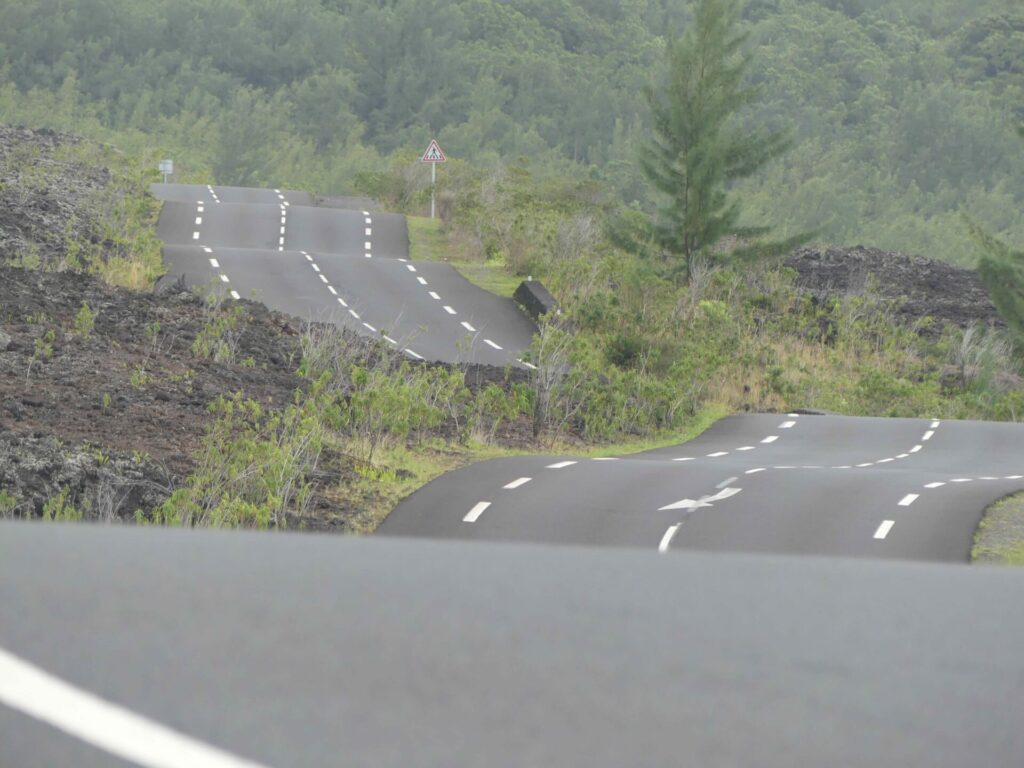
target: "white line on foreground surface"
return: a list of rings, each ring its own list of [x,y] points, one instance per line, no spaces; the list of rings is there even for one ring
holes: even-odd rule
[[[778,436],[771,436],[767,437],[760,442],[763,444],[769,444],[775,442],[778,438]]]
[[[880,540],[884,540],[891,530],[895,523],[893,520],[886,520],[879,526],[874,535],[874,538]]]
[[[577,462],[573,460],[569,460],[556,463],[549,465],[547,465],[546,469],[559,469],[567,467],[576,464]]]
[[[915,502],[919,498],[919,494],[908,494],[899,502],[899,506],[909,506]]]
[[[779,425],[778,429],[788,429],[793,427],[797,423],[794,421],[786,421]]]
[[[491,504],[491,502],[479,502],[469,511],[463,519],[464,522],[476,522],[482,514]]]
[[[502,487],[505,489],[516,489],[529,482],[533,478],[527,477],[521,477],[516,480],[509,483]]]
[[[73,686],[0,649],[0,703],[46,723],[108,753],[147,768],[265,768],[260,764],[240,758],[220,749],[210,746]]]
[[[662,538],[658,548],[659,552],[665,552],[667,551],[672,540],[681,525],[677,523],[668,529]]]

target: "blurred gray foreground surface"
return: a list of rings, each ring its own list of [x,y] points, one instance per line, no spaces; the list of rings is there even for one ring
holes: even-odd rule
[[[878,766],[1024,766],[1024,572],[955,566],[688,553],[406,540],[0,523],[0,647],[71,683],[197,739],[271,766]],[[0,707],[0,766],[103,766],[124,764],[11,708]]]

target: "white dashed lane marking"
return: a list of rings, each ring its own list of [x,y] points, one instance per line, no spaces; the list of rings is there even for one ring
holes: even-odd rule
[[[445,305],[443,308],[448,314],[453,315],[457,314],[456,310],[451,307],[452,306]]]
[[[461,324],[466,330],[472,333],[476,330],[470,323],[463,321]]]
[[[528,477],[522,477],[503,486],[504,489],[515,489],[520,487],[531,481],[532,478]]]
[[[417,276],[417,280],[420,284],[424,286],[428,285],[428,283],[426,279],[421,276]]]
[[[659,544],[658,550],[663,553],[668,551],[671,542],[682,523],[678,523],[668,528],[668,529],[663,536]]]
[[[919,498],[919,494],[908,494],[899,501],[899,506],[910,506]]]
[[[489,339],[484,339],[485,343],[497,350],[502,350],[503,348],[499,345],[493,341]]]
[[[568,460],[549,465],[545,468],[550,469],[560,469],[577,464],[577,461],[572,460]]]
[[[878,540],[884,540],[892,529],[896,522],[892,520],[884,520],[879,526],[874,535],[874,538]]]
[[[430,291],[429,294],[432,299],[436,300],[440,300],[441,298],[436,292]]]
[[[769,436],[765,438],[760,442],[763,444],[769,444],[774,442],[778,440],[778,436],[772,435],[774,436]]]
[[[477,521],[486,509],[491,506],[491,502],[482,501],[478,503],[464,516],[463,521],[472,523]]]

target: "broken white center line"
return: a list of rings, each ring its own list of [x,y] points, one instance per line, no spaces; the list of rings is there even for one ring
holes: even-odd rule
[[[928,489],[933,489],[945,486],[947,484],[944,482],[933,482],[923,486]]]
[[[728,452],[724,451],[719,451],[721,452],[710,453],[712,454],[707,454],[707,457],[714,458],[716,458],[728,455]]]
[[[663,553],[667,551],[673,538],[680,527],[679,522],[669,528],[663,536],[659,544],[658,550]]]
[[[919,494],[908,494],[897,504],[900,506],[909,506],[915,502],[919,498]]]
[[[424,277],[418,275],[417,280],[420,284],[425,286],[429,284],[428,283]]]
[[[522,477],[518,479],[509,483],[502,488],[507,489],[515,489],[520,487],[531,481],[532,478],[528,477]]]
[[[576,464],[577,462],[573,460],[568,460],[549,465],[545,468],[550,469],[559,469],[567,467]]]
[[[435,292],[432,291],[429,294],[433,300],[440,300],[441,297]]]
[[[464,516],[463,521],[472,523],[477,521],[482,514],[491,504],[491,502],[479,502]]]
[[[793,427],[797,423],[794,421],[786,421],[779,425],[778,429],[788,429]]]
[[[934,430],[927,430],[922,437],[922,441],[927,441],[931,439],[931,438],[934,434]]]
[[[210,258],[209,260],[211,267],[215,268],[216,269],[220,267],[220,265],[216,258]]]
[[[485,343],[497,350],[502,350],[503,348],[499,345],[489,339],[484,339]]]
[[[452,306],[445,305],[443,308],[448,314],[453,315],[457,314],[456,310],[451,307]]]
[[[885,520],[878,528],[873,537],[878,540],[884,540],[888,535],[896,522],[892,520]]]
[[[767,444],[772,443],[778,440],[778,436],[771,436],[767,437],[760,442],[763,444]]]
[[[463,321],[461,324],[466,330],[472,333],[476,330],[470,323]]]

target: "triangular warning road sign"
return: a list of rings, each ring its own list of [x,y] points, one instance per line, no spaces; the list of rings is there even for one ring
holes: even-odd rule
[[[436,139],[432,139],[421,160],[422,162],[429,163],[442,163],[446,162],[446,157],[440,147]]]

